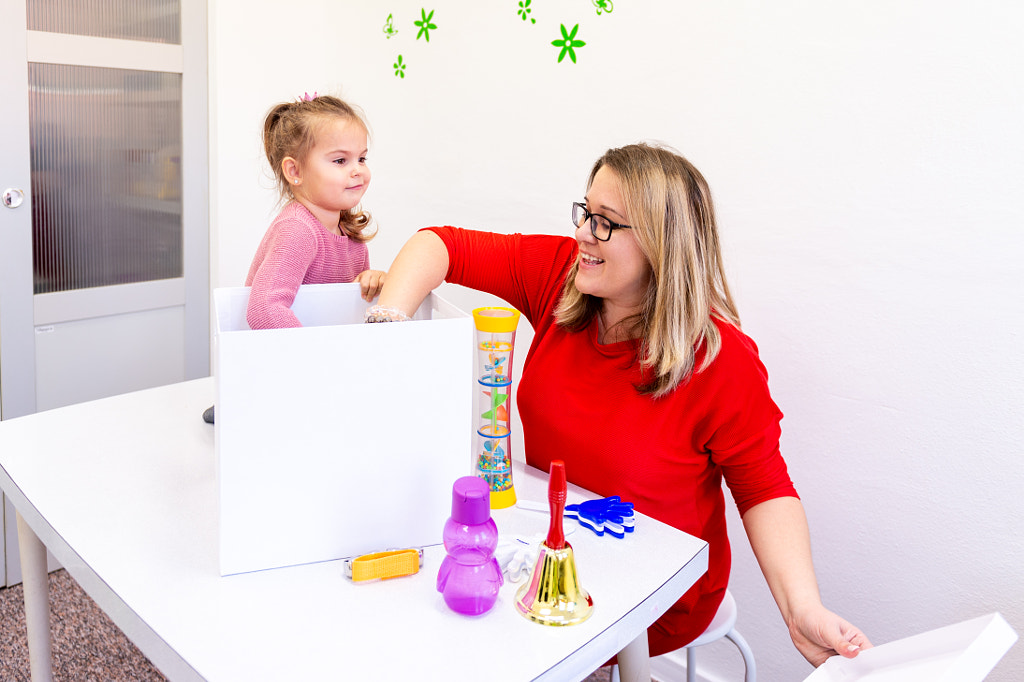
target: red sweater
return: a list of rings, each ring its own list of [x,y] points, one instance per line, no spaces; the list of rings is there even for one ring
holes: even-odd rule
[[[445,280],[499,296],[521,311],[534,327],[535,336],[520,375],[517,396],[527,462],[545,472],[554,458],[564,460],[569,480],[601,497],[616,495],[634,503],[636,510],[709,542],[709,571],[648,632],[652,656],[680,648],[702,633],[715,614],[728,584],[731,558],[721,482],[724,477],[741,514],[761,502],[784,496],[797,496],[779,449],[781,412],[770,397],[765,370],[753,341],[731,324],[716,320],[723,342],[714,363],[659,400],[635,391],[641,377],[634,341],[599,345],[596,320],[579,333],[558,327],[553,315],[567,271],[576,258],[577,245],[574,239],[540,235],[506,235],[447,228],[431,228],[446,243],[451,263]]]
[[[252,329],[300,327],[301,323],[290,309],[300,285],[353,282],[358,274],[369,268],[368,248],[365,243],[357,242],[344,235],[330,233],[300,202],[292,201],[284,207],[266,232],[252,262],[245,284],[252,287],[247,310],[247,321]]]

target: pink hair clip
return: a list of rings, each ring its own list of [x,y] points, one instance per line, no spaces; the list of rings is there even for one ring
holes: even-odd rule
[[[303,101],[312,101],[318,97],[318,93],[316,92],[313,93],[312,97],[309,96],[308,92],[304,92],[304,96],[300,99]]]

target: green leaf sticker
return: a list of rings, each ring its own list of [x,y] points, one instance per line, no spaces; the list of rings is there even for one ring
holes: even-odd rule
[[[399,77],[404,79],[405,75],[405,71],[406,65],[403,61],[402,55],[398,55],[397,61],[392,65],[395,70],[395,75]]]
[[[581,47],[586,45],[585,41],[575,39],[580,24],[576,24],[570,33],[562,23],[561,28],[562,38],[551,42],[553,46],[562,48],[558,58],[558,63],[561,63],[567,54],[573,63],[577,62],[575,48]]]
[[[413,23],[420,28],[416,40],[423,36],[427,43],[430,39],[429,31],[438,27],[431,21],[434,14],[434,10],[432,10],[428,16],[425,9],[421,7],[421,20]]]

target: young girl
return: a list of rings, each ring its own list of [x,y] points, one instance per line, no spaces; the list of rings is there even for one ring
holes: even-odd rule
[[[275,176],[282,201],[288,201],[268,229],[254,257],[245,284],[251,288],[246,318],[252,330],[302,326],[290,308],[300,285],[359,281],[363,299],[370,301],[379,294],[386,273],[369,269],[367,242],[374,235],[364,233],[371,216],[358,208],[372,176],[366,162],[368,129],[357,110],[337,97],[315,96],[274,106],[265,117],[263,135],[266,157]]]
[[[372,176],[366,162],[368,129],[356,109],[336,97],[315,95],[298,101],[275,105],[265,117],[263,135],[266,156],[276,179],[281,200],[288,201],[265,234],[253,260],[245,284],[251,287],[246,319],[253,330],[302,326],[290,308],[300,285],[359,281],[363,298],[369,302],[381,292],[385,272],[369,269],[367,242],[374,234],[363,234],[371,215],[357,208]],[[214,424],[214,406],[204,410],[203,420]]]

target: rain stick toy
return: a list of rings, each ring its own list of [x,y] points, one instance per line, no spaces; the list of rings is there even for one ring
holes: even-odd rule
[[[512,396],[512,362],[516,330],[520,315],[516,309],[500,307],[487,307],[473,310],[478,353],[477,368],[478,384],[482,390],[478,397],[477,457],[476,474],[489,483],[491,494],[491,509],[500,509],[514,506],[516,499],[513,483],[510,441]]]

